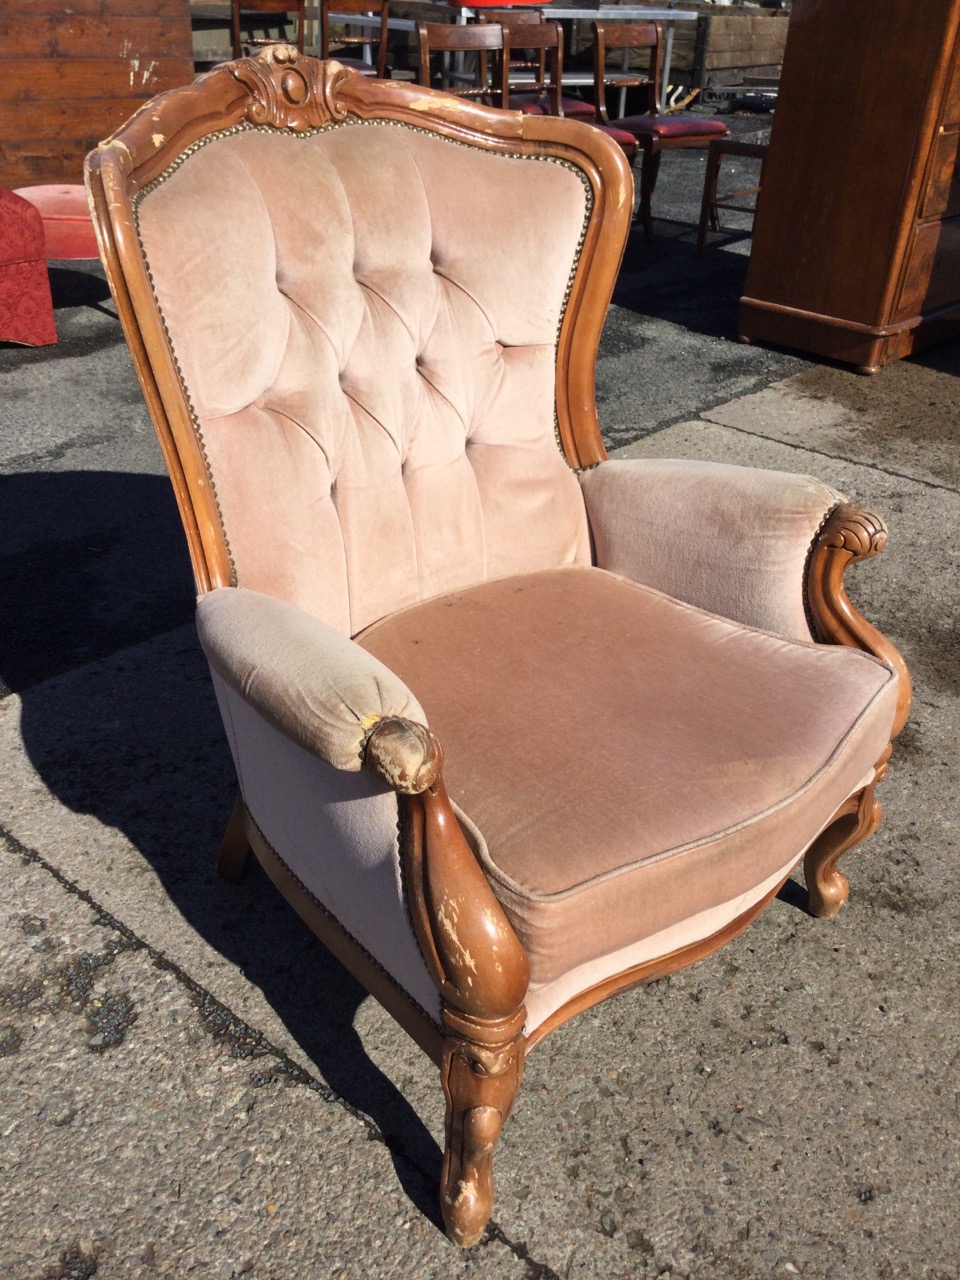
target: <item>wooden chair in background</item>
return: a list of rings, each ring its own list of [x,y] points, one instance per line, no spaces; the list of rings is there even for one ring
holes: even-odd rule
[[[551,114],[592,121],[596,118],[595,107],[582,99],[564,96],[562,86],[563,52],[563,28],[557,23],[548,22],[541,11],[536,9],[504,10],[483,10],[477,19],[482,23],[499,23],[504,33],[505,58],[509,76],[510,108],[524,110],[530,105],[537,106]]]
[[[320,28],[319,53],[322,58],[334,57],[339,62],[366,75],[381,78],[390,78],[387,62],[388,42],[389,0],[320,0]],[[346,29],[352,25],[344,22],[343,29],[331,37],[330,12],[377,20],[379,24],[373,27],[365,26],[363,30]],[[344,49],[363,49],[362,57],[343,56],[341,52]],[[376,59],[372,56],[376,46]]]
[[[293,43],[302,54],[304,47],[305,19],[305,0],[231,0],[231,22],[234,58],[240,58],[257,47],[273,44]],[[292,14],[296,24],[296,35],[292,42],[286,31],[288,20]],[[276,28],[276,36],[269,34],[271,26]],[[257,28],[261,34],[252,34]]]
[[[762,131],[765,137],[748,136],[744,137],[730,136],[712,139],[709,143],[695,253],[700,258],[704,251],[708,226],[715,231],[721,230],[718,211],[722,209],[739,212],[754,213],[762,184],[762,164],[769,150],[769,129]],[[718,193],[718,184],[722,161],[726,155],[761,160],[760,177],[756,184],[733,191]],[[754,198],[753,205],[743,202]]]
[[[416,30],[419,50],[419,83],[427,87],[435,87],[455,96],[475,100],[490,106],[501,106],[508,80],[503,57],[503,30],[499,23],[483,24],[435,23],[418,21]]]
[[[652,236],[651,202],[657,179],[662,151],[666,150],[708,146],[711,139],[727,135],[727,126],[720,120],[687,112],[670,113],[662,111],[659,97],[662,65],[660,24],[653,22],[594,22],[594,95],[599,119],[605,124],[611,124],[634,135],[643,153],[640,181],[639,215],[647,239]],[[642,88],[646,93],[647,105],[644,112],[623,116],[611,122],[607,104],[607,94],[609,89],[624,90]],[[639,72],[623,66],[624,57],[644,50],[649,58],[648,66]],[[611,51],[620,65],[611,67],[609,60]]]

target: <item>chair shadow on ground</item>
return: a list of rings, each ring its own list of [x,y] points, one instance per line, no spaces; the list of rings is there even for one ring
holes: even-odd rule
[[[44,784],[62,805],[121,832],[154,871],[177,911],[264,996],[333,1092],[372,1120],[387,1141],[401,1186],[419,1211],[442,1229],[436,1200],[441,1158],[436,1142],[397,1086],[371,1061],[353,1025],[365,992],[304,926],[254,863],[241,885],[225,885],[214,875],[215,856],[235,794],[235,779],[208,675],[192,626],[193,584],[170,485],[166,477],[98,472],[15,474],[0,477],[0,585],[15,627],[6,628],[0,641],[0,675],[22,700],[21,734],[28,757]],[[242,1058],[251,1054],[251,1083],[287,1070],[286,1063],[262,1056],[255,1035],[197,1001],[205,1026]],[[438,1078],[435,1101],[443,1107]],[[204,974],[189,975],[202,986]]]
[[[614,305],[643,316],[666,321],[693,332],[716,338],[735,339],[737,331],[740,299],[743,291],[750,254],[736,251],[736,246],[749,238],[749,232],[727,230],[709,240],[703,257],[697,258],[694,253],[696,230],[694,225],[659,218],[654,214],[654,239],[645,241],[641,227],[636,223],[632,226],[623,262],[612,300]]]

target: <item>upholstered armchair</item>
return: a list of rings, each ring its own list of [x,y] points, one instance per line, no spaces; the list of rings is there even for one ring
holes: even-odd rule
[[[177,494],[197,580],[197,620],[239,777],[239,796],[219,858],[223,875],[238,877],[251,848],[293,906],[437,1063],[447,1111],[441,1204],[450,1236],[463,1246],[479,1240],[492,1208],[492,1154],[519,1087],[526,1055],[564,1020],[616,992],[681,968],[740,932],[803,859],[812,912],[832,916],[848,894],[836,860],[877,826],[875,790],[909,703],[909,680],[896,650],[851,607],[841,580],[847,565],[882,548],[884,526],[817,479],[703,463],[604,461],[594,399],[595,352],[633,209],[630,170],[619,147],[596,129],[566,120],[486,109],[416,86],[382,82],[277,47],[156,98],[88,159],[87,178],[106,269]]]

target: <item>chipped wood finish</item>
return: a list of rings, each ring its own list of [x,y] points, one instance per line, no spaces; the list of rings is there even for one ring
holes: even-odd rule
[[[522,1034],[523,1010],[515,1017],[496,1022],[473,1019],[446,1009],[443,1015],[446,1033],[441,1078],[446,1104],[445,1146],[441,1186],[441,1209],[448,1234],[460,1247],[470,1247],[480,1240],[493,1209],[493,1153],[503,1125],[511,1113],[523,1074],[525,1046]]]
[[[401,859],[411,916],[420,947],[443,1002],[442,1017],[445,1037],[440,1076],[446,1102],[446,1133],[440,1204],[450,1238],[465,1248],[477,1243],[493,1208],[493,1150],[510,1112],[522,1077],[525,1049],[523,1034],[529,967],[527,956],[467,842],[449,800],[441,774],[442,752],[434,735],[422,726],[399,719],[384,719],[369,735],[364,763],[385,780],[400,776]],[[414,746],[415,767],[408,765],[411,742]],[[417,768],[417,755],[427,763]]]
[[[75,0],[67,5],[51,0],[32,0],[27,4],[0,4],[0,186],[9,187],[81,182],[84,155],[152,95],[194,79],[189,0]]]

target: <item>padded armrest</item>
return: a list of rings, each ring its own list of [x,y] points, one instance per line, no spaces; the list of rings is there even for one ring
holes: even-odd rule
[[[201,645],[213,669],[273,727],[337,769],[359,772],[363,764],[363,751],[370,732],[384,717],[401,717],[426,725],[426,718],[416,698],[392,671],[349,639],[295,606],[255,591],[222,587],[203,596],[198,603],[197,624]]]
[[[837,491],[811,477],[724,464],[682,460],[636,459],[604,462],[580,476],[594,543],[596,565],[727,618],[795,639],[811,640],[804,607],[805,568],[814,539],[827,514],[844,498]]]

